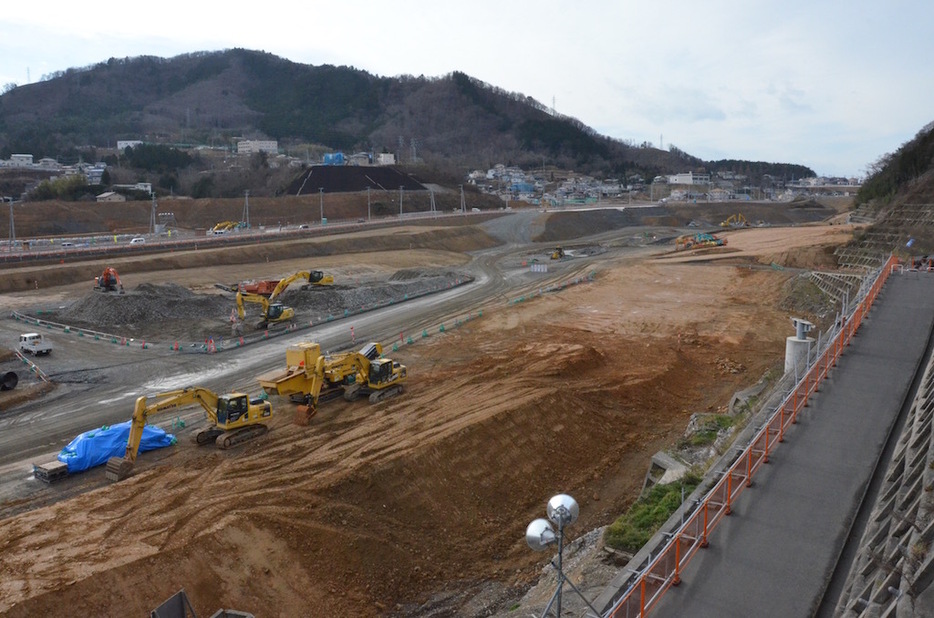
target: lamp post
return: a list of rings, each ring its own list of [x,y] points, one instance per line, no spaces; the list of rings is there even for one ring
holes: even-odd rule
[[[323,209],[323,187],[319,187],[319,197],[320,219],[320,224],[322,225],[324,224]]]
[[[550,564],[557,570],[557,588],[542,614],[542,618],[548,615],[554,605],[556,618],[561,616],[562,592],[565,581],[597,617],[601,615],[580,591],[564,574],[562,565],[564,529],[575,522],[579,515],[579,506],[575,499],[565,494],[554,495],[549,501],[546,510],[548,519],[540,518],[531,522],[526,531],[526,540],[531,549],[538,551],[543,551],[553,544],[557,544],[557,565],[553,559]],[[553,527],[552,523],[557,526],[557,535]]]

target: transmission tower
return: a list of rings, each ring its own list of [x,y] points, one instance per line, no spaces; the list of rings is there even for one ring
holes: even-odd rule
[[[411,159],[413,163],[417,161],[417,141],[415,138],[411,138],[410,142],[411,154]]]

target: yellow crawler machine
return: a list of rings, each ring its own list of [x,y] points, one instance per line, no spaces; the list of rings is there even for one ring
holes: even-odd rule
[[[272,296],[269,298],[258,294],[244,293],[239,291],[236,293],[237,315],[241,321],[245,318],[244,302],[256,303],[261,305],[263,309],[261,321],[257,324],[257,328],[265,328],[271,323],[276,323],[288,321],[294,319],[294,310],[279,303],[274,301]]]
[[[306,425],[317,412],[318,403],[342,396],[349,401],[367,395],[370,402],[375,403],[402,392],[406,376],[406,367],[391,359],[381,358],[382,348],[379,343],[369,343],[358,351],[331,355],[322,355],[319,343],[303,342],[286,349],[286,370],[273,372],[258,377],[260,384],[267,394],[285,397],[298,404],[296,422]]]
[[[136,399],[125,455],[121,457],[113,457],[107,462],[106,477],[112,481],[119,481],[129,476],[137,457],[144,427],[149,416],[196,404],[201,405],[210,421],[210,426],[195,435],[195,442],[199,445],[214,443],[219,448],[225,449],[267,433],[268,427],[263,423],[272,417],[272,405],[261,398],[251,400],[246,393],[234,393],[219,395],[208,389],[200,387],[190,387],[155,395],[152,402],[145,395]]]
[[[551,260],[557,260],[561,259],[565,257],[565,253],[562,247],[558,246],[554,250],[551,255]]]
[[[302,286],[302,289],[308,289],[317,286],[326,286],[334,284],[333,276],[325,274],[321,271],[301,271],[294,274],[281,280],[273,290],[269,297],[272,301],[289,286],[294,282],[300,279],[304,279],[307,283]]]

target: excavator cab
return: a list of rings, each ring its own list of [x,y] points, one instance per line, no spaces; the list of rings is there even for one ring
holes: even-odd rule
[[[376,359],[370,361],[368,380],[370,384],[379,384],[392,379],[393,360],[389,359]]]
[[[226,395],[218,398],[217,409],[217,414],[218,426],[227,428],[228,423],[236,423],[240,417],[248,412],[248,399],[246,394],[240,395]]]
[[[283,314],[285,310],[285,306],[280,303],[274,303],[269,306],[266,316],[267,321],[274,321],[280,318]]]

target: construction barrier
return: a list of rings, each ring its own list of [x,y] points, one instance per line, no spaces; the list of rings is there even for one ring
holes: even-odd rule
[[[842,318],[832,329],[824,346],[817,345],[814,360],[752,439],[731,464],[655,556],[633,579],[627,589],[605,614],[605,618],[644,617],[654,608],[667,590],[681,582],[681,573],[698,550],[707,546],[709,536],[724,517],[730,515],[732,507],[744,489],[751,485],[754,476],[764,463],[768,463],[770,453],[784,441],[787,428],[796,422],[798,413],[807,405],[809,397],[816,391],[856,332],[875,301],[889,275],[899,267],[895,258],[890,256],[873,281],[866,287],[851,314]]]

